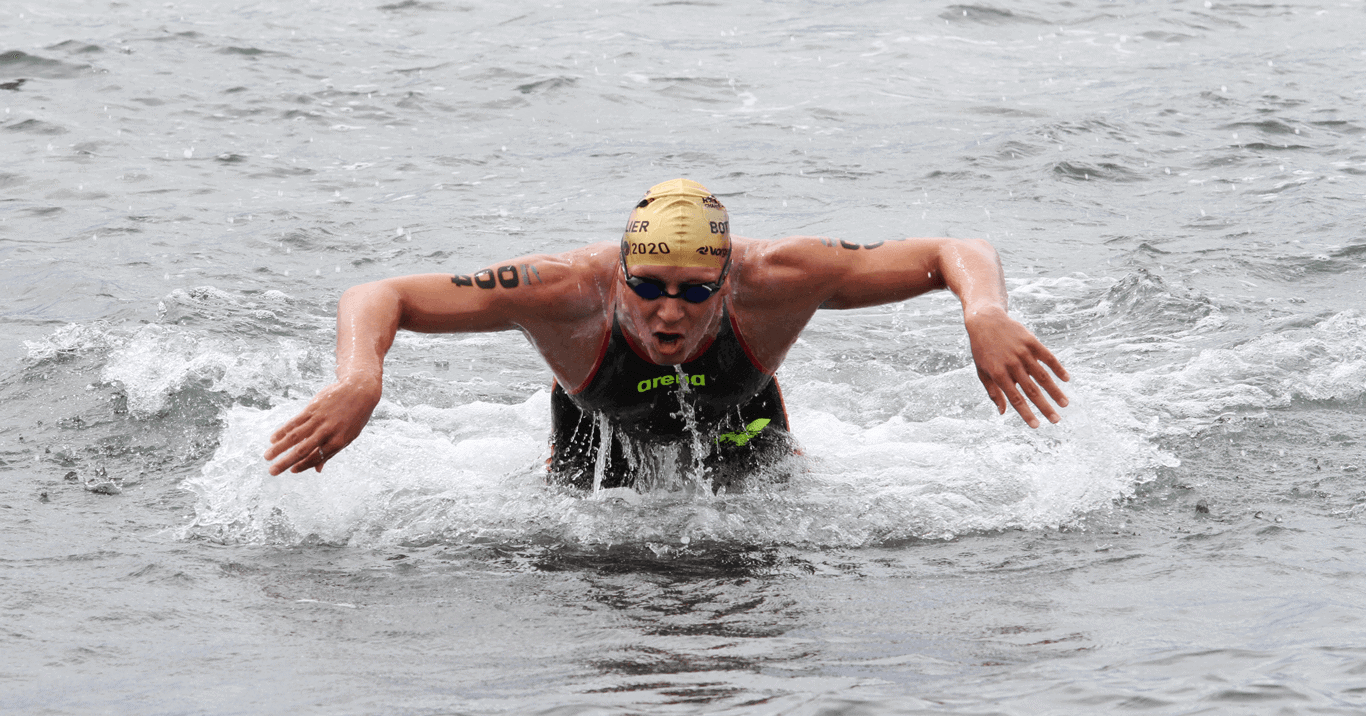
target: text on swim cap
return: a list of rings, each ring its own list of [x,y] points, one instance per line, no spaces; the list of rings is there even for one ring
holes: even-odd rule
[[[706,386],[705,375],[700,374],[667,375],[659,376],[652,379],[641,380],[637,385],[637,390],[642,393],[662,386],[681,385],[685,383],[696,386]]]
[[[641,254],[667,254],[671,253],[670,246],[664,242],[641,242],[643,243],[628,242],[628,255]]]
[[[624,233],[647,233],[649,229],[650,220],[630,220],[627,225]],[[711,234],[727,234],[729,229],[727,221],[708,221],[709,229]]]

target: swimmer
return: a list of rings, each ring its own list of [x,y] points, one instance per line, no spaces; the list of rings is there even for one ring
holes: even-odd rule
[[[960,299],[977,375],[1000,414],[1010,405],[1032,429],[1041,424],[1030,405],[1055,424],[1068,399],[1053,378],[1070,379],[1061,362],[1027,329],[1008,315],[1003,271],[995,251],[986,241],[913,237],[864,245],[815,236],[762,240],[731,236],[726,207],[701,184],[680,178],[653,186],[632,211],[620,242],[602,242],[559,254],[521,256],[468,275],[430,274],[390,278],[350,288],[339,301],[336,380],[272,435],[266,457],[271,475],[321,468],[360,435],[381,397],[383,361],[399,329],[431,333],[522,330],[553,372],[550,477],[557,483],[590,487],[596,467],[602,488],[632,484],[631,460],[614,435],[645,443],[685,443],[703,446],[706,469],[734,475],[794,449],[781,394],[773,374],[817,310],[854,308],[897,302],[937,289],[949,289]],[[611,443],[598,463],[603,436]]]

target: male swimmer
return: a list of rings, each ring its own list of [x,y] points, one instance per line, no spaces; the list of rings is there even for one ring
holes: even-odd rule
[[[560,254],[523,256],[469,275],[430,274],[391,278],[350,288],[339,302],[336,382],[322,389],[302,411],[273,434],[266,456],[272,474],[318,469],[359,436],[381,396],[383,361],[399,328],[422,332],[523,331],[553,371],[551,480],[563,484],[591,486],[596,475],[602,487],[630,486],[639,461],[625,445],[671,444],[681,446],[720,486],[764,462],[794,451],[781,394],[773,374],[817,309],[846,309],[901,301],[935,289],[949,288],[960,299],[978,377],[1001,414],[1011,405],[1031,428],[1040,425],[1029,403],[1054,424],[1068,400],[1053,378],[1070,379],[1060,361],[1027,329],[1008,315],[1003,273],[995,250],[983,240],[912,238],[863,245],[813,236],[760,240],[731,236],[726,208],[703,186],[685,178],[652,186],[632,212],[621,242],[602,242]]]

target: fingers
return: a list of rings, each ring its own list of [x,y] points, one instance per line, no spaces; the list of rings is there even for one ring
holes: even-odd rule
[[[1054,375],[1056,375],[1064,381],[1070,381],[1070,375],[1060,361],[1054,354],[1041,344],[1038,344],[1036,350],[1037,358],[1047,365]]]
[[[264,455],[265,460],[273,460],[282,454],[289,453],[289,456],[279,462],[289,464],[303,456],[296,453],[302,445],[316,430],[314,425],[310,422],[305,422],[310,416],[301,415],[290,421],[286,427],[293,426],[290,430],[283,428],[272,435],[270,446]],[[316,443],[309,448],[316,447]]]
[[[1054,377],[1066,382],[1071,378],[1059,359],[1022,325],[1002,313],[974,312],[965,320],[979,377],[999,412],[1004,413],[1007,403],[1032,427],[1039,427],[1039,421],[1030,405],[1053,424],[1062,419],[1056,407],[1066,407],[1069,401]]]
[[[271,460],[291,447],[296,445],[306,436],[314,432],[314,428],[311,424],[315,416],[308,407],[302,412],[292,418],[270,436],[271,444],[264,456],[266,460]]]
[[[1004,391],[1011,405],[1032,429],[1039,427],[1039,422],[1030,409],[1028,402],[1016,387],[1016,383],[1013,381],[1007,381]],[[1025,383],[1037,391],[1037,387],[1033,385],[1032,381],[1026,380]]]
[[[312,468],[319,472],[329,457],[322,447],[316,447],[306,454],[303,460],[298,462],[289,469],[293,473],[300,473]]]
[[[283,434],[279,430],[272,438],[272,444],[263,457],[267,460],[276,460],[269,468],[270,475],[277,475],[289,469],[296,473],[312,465],[307,462],[317,453],[324,438],[318,437],[319,427],[311,422],[307,422]]]
[[[1017,388],[1017,383],[1028,386],[1037,392],[1038,388],[1026,376],[1022,382],[1009,374],[994,376],[979,368],[978,374],[991,399],[998,409],[998,414],[1004,414],[1007,403],[1016,410],[1030,427],[1036,428],[1040,424],[1033,414],[1025,397]]]
[[[1031,375],[1036,383],[1040,384],[1048,394],[1059,407],[1066,407],[1068,404],[1068,399],[1066,395],[1053,379],[1049,373],[1036,363],[1030,366],[1035,369],[1031,371]],[[1071,377],[1064,374],[1059,374],[1065,381]]]
[[[296,445],[282,457],[270,466],[269,471],[272,476],[278,475],[286,471],[293,473],[299,473],[311,468],[316,468],[320,471],[322,465],[335,454],[335,450],[330,451],[312,441],[302,444]]]
[[[1021,367],[1020,374],[1013,376],[1019,387],[1045,418],[1055,424],[1060,421],[1060,417],[1052,404],[1044,394],[1032,375],[1027,372],[1025,368]],[[1032,428],[1038,426],[1037,420],[1031,420],[1033,417],[1032,413],[1020,412]],[[1015,405],[1018,412],[1020,405]]]
[[[979,368],[978,373],[979,379],[987,391],[990,398],[996,406],[998,410],[998,414],[1004,414],[1007,407],[1007,400],[1004,394],[990,375],[983,370]]]
[[[306,408],[305,410],[291,419],[273,433],[270,438],[273,443],[281,440],[285,435],[299,426],[308,420],[310,416],[309,412]]]
[[[993,376],[982,369],[978,369],[978,375],[999,413],[1004,414],[1007,402],[1031,428],[1038,428],[1040,423],[1030,406],[1031,402],[1050,423],[1059,423],[1061,418],[1050,398],[1063,408],[1069,400],[1042,365],[1036,361],[1030,361],[1023,364],[1017,364],[999,376]]]

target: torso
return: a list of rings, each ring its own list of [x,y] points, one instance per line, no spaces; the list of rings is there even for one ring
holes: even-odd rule
[[[817,307],[801,305],[775,284],[773,272],[764,264],[761,248],[770,242],[735,237],[735,264],[723,293],[728,304],[727,319],[717,331],[728,330],[744,345],[752,362],[770,375],[780,364]],[[619,276],[615,244],[602,243],[582,250],[589,266],[580,280],[583,284],[603,286],[602,300],[605,305],[582,323],[554,322],[538,326],[524,325],[523,329],[537,346],[561,385],[572,392],[581,392],[596,371],[601,347],[621,328],[615,320],[618,292],[625,289]],[[672,370],[671,366],[654,366],[664,370]]]
[[[640,354],[615,320],[600,348],[598,358],[586,382],[568,395],[584,412],[601,413],[630,433],[653,437],[668,437],[686,434],[689,421],[701,430],[720,424],[763,390],[773,381],[772,374],[754,359],[743,339],[736,331],[731,312],[727,305],[717,335],[697,357],[678,366],[654,364]]]

